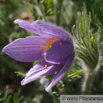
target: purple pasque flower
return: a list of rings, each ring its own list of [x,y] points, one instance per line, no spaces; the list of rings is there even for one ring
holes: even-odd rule
[[[74,59],[74,55],[75,55],[73,43],[72,39],[68,33],[64,30],[60,28],[47,23],[43,21],[39,20],[36,21],[31,23],[26,21],[17,19],[17,20],[14,21],[15,24],[20,24],[18,25],[22,28],[24,28],[28,31],[32,32],[39,35],[40,36],[30,36],[25,38],[21,38],[14,41],[9,44],[3,48],[3,52],[4,52],[10,56],[12,58],[18,61],[27,62],[31,62],[39,60],[39,62],[29,70],[25,77],[21,82],[22,85],[24,85],[37,79],[41,77],[41,76],[45,76],[50,75],[56,73],[50,82],[47,88],[46,87],[46,91],[48,91],[63,77],[70,67]]]

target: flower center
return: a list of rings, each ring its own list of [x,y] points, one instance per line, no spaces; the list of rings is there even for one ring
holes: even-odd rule
[[[51,48],[52,46],[51,47],[52,43],[53,43],[58,40],[61,40],[55,36],[51,38],[46,39],[48,40],[44,42],[42,42],[42,44],[46,44],[46,46],[40,46],[40,50],[47,50]],[[61,41],[60,44],[61,45],[62,45]]]

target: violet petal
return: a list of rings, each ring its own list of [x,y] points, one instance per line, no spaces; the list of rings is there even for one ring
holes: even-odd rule
[[[30,22],[23,20],[18,19],[13,22],[16,24],[17,24],[22,28],[26,29],[26,30],[39,35],[45,37],[45,36],[48,37],[52,37],[54,35],[50,35],[44,30],[42,30],[42,28],[35,24],[34,26],[34,23],[36,22]]]
[[[51,88],[64,76],[69,69],[74,59],[75,53],[73,53],[69,58],[65,65],[64,66],[60,71],[56,73],[50,82],[47,88],[46,89],[47,92],[50,91]]]
[[[24,28],[28,31],[32,32],[41,36],[45,37],[45,36],[50,38],[51,37],[55,36],[59,38],[64,41],[71,42],[72,42],[72,39],[68,33],[64,30],[63,29],[56,26],[50,24],[43,21],[39,20],[36,21],[31,23],[23,20],[18,19],[13,22],[16,24],[20,24],[18,25],[22,28]]]
[[[50,75],[54,73],[63,67],[61,66],[63,65],[56,65],[48,64],[50,65],[46,67],[48,68],[43,69],[43,63],[45,67],[45,61],[42,61],[39,65],[37,64],[39,66],[40,66],[39,70],[37,71],[38,68],[36,68],[35,67],[38,67],[35,65],[32,69],[31,71],[32,71],[31,73],[30,71],[29,71],[26,76],[21,82],[22,85],[28,84],[28,83],[33,81],[41,77],[42,76]],[[34,70],[34,72],[33,69],[34,67]],[[41,65],[42,63],[42,67]],[[35,70],[36,69],[36,72]]]
[[[72,42],[72,40],[68,32],[67,32],[63,29],[59,27],[55,26],[43,21],[39,20],[38,20],[34,22],[33,21],[33,25],[37,25],[40,29],[41,28],[42,31],[44,31],[50,35],[53,35],[59,38],[64,41],[71,42]]]
[[[49,68],[50,65],[52,65],[44,60],[43,60],[41,61],[40,61],[29,70],[26,75],[27,76],[29,77],[32,73],[36,73],[35,74],[43,70],[43,66],[44,68],[46,64]]]
[[[17,39],[9,44],[3,48],[3,52],[4,52],[10,56],[12,58],[18,61],[26,62],[30,62],[38,60],[43,60],[42,51],[41,49],[40,51],[40,46],[44,46],[45,45],[41,43],[45,41],[46,41],[47,38],[38,36],[29,36],[31,37]]]
[[[43,54],[45,58],[46,61],[53,64],[59,64],[67,61],[69,57],[74,51],[74,49],[73,44],[61,41],[62,40],[59,40],[55,42],[51,45],[53,46],[45,52]]]

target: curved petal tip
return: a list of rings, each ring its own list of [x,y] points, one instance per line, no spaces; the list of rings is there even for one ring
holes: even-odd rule
[[[17,19],[13,22],[16,24],[19,22],[23,21],[24,20]]]
[[[45,87],[46,92],[50,92],[51,88],[47,87],[46,89]]]

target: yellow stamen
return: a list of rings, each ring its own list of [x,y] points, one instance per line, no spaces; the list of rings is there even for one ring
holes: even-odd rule
[[[46,64],[43,68],[43,69],[47,68],[47,66]]]
[[[46,42],[42,42],[42,44],[48,44],[45,46],[40,46],[40,50],[47,50],[51,48],[52,46],[51,47],[52,43],[53,43],[58,40],[61,40],[55,36],[51,38],[48,38]]]
[[[62,45],[61,41],[60,44],[61,45]]]

